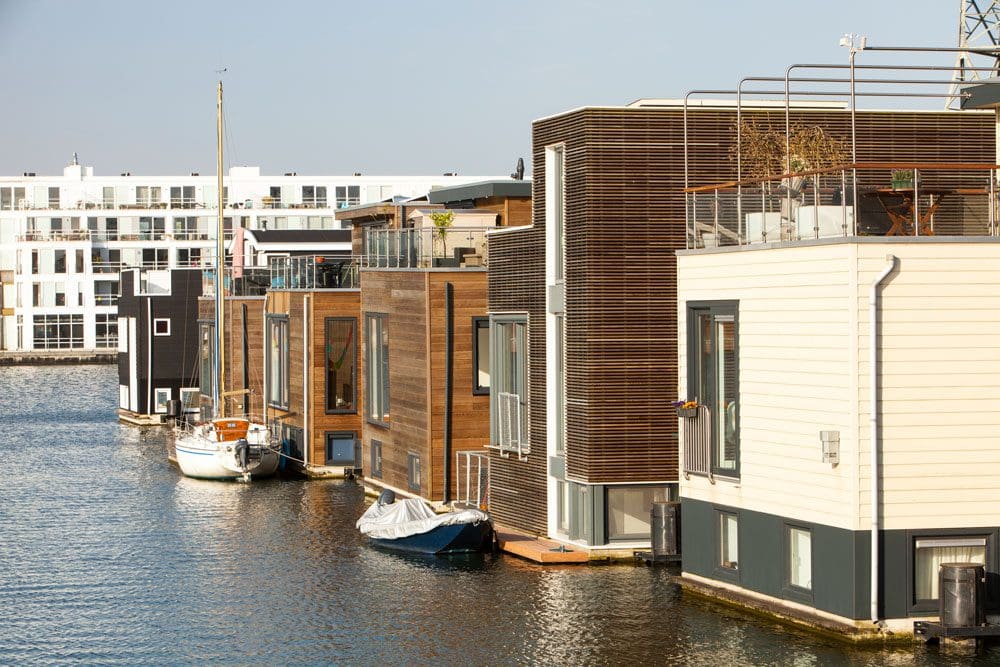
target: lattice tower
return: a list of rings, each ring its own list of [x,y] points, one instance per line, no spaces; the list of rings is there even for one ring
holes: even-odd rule
[[[978,53],[976,49],[1000,48],[1000,0],[959,0],[958,47],[971,49],[957,53],[952,84],[949,93],[958,94],[961,84],[1000,75],[1000,56]],[[946,104],[949,108],[958,108],[958,98],[951,97]],[[984,68],[989,67],[993,71],[976,71],[976,67]]]

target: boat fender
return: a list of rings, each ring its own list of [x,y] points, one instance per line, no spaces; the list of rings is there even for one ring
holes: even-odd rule
[[[237,463],[242,470],[246,470],[248,466],[249,445],[247,440],[243,438],[236,441],[234,448],[235,452],[235,458]]]
[[[379,505],[384,505],[393,504],[395,501],[395,493],[390,489],[383,489],[379,496],[377,501]]]

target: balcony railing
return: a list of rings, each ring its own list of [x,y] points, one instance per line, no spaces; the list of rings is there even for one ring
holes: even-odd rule
[[[302,255],[298,256],[271,258],[269,265],[269,285],[271,289],[321,289],[351,288],[359,286],[357,262],[350,258],[319,255]]]
[[[696,408],[696,413],[694,417],[680,417],[682,424],[683,470],[686,479],[692,474],[712,476],[711,467],[711,416],[708,406],[701,405]]]
[[[85,199],[64,205],[60,202],[45,201],[36,203],[24,198],[17,201],[16,206],[8,206],[3,210],[126,210],[130,211],[153,210],[165,210],[218,209],[216,200],[202,201],[195,198],[176,198],[166,201],[153,201],[119,202],[99,198]],[[333,209],[338,208],[332,199],[325,200],[321,198],[307,199],[300,202],[283,202],[279,197],[259,196],[224,203],[224,209]]]
[[[91,232],[88,230],[56,230],[52,231],[29,231],[22,235],[17,236],[18,242],[66,241],[84,241],[91,240]]]
[[[490,461],[488,456],[485,452],[467,451],[456,451],[456,502],[462,504],[484,510],[489,510],[490,482]]]
[[[479,268],[488,266],[487,243],[487,234],[494,226],[452,227],[443,230],[432,228],[416,228],[381,230],[369,230],[365,232],[365,251],[363,257],[363,266],[374,268],[441,268],[474,267]]]
[[[997,171],[1000,166],[987,164],[859,163],[825,170],[786,174],[774,177],[688,188],[686,192],[686,248],[695,248],[856,236],[999,236]]]

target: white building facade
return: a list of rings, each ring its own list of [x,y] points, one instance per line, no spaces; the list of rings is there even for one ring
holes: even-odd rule
[[[95,176],[92,168],[73,161],[60,176],[38,176],[28,172],[19,177],[0,177],[0,351],[80,350],[113,352],[117,347],[117,302],[121,269],[165,269],[212,265],[218,203],[216,175],[160,176]],[[339,229],[334,213],[339,208],[392,198],[420,196],[437,187],[486,180],[490,176],[301,176],[292,172],[281,176],[263,175],[259,167],[232,167],[224,178],[224,216],[227,238],[236,227],[251,230]]]

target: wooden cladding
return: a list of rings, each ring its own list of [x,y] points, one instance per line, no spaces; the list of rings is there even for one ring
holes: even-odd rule
[[[530,312],[531,456],[526,464],[493,458],[493,510],[501,520],[525,527],[543,525],[545,488],[544,459],[545,404],[544,279],[545,146],[565,144],[566,268],[567,478],[593,483],[660,481],[677,479],[677,417],[670,404],[677,398],[677,304],[675,251],[685,246],[683,111],[678,108],[580,109],[533,125],[534,228],[491,237],[490,310]],[[869,162],[994,162],[993,114],[946,112],[861,112],[857,113],[857,160]],[[734,180],[738,173],[730,151],[735,142],[735,109],[694,108],[688,111],[688,169],[690,186]],[[844,110],[799,110],[792,110],[793,123],[823,126],[829,134],[850,141],[850,113]],[[784,130],[783,110],[744,110],[744,116]]]

